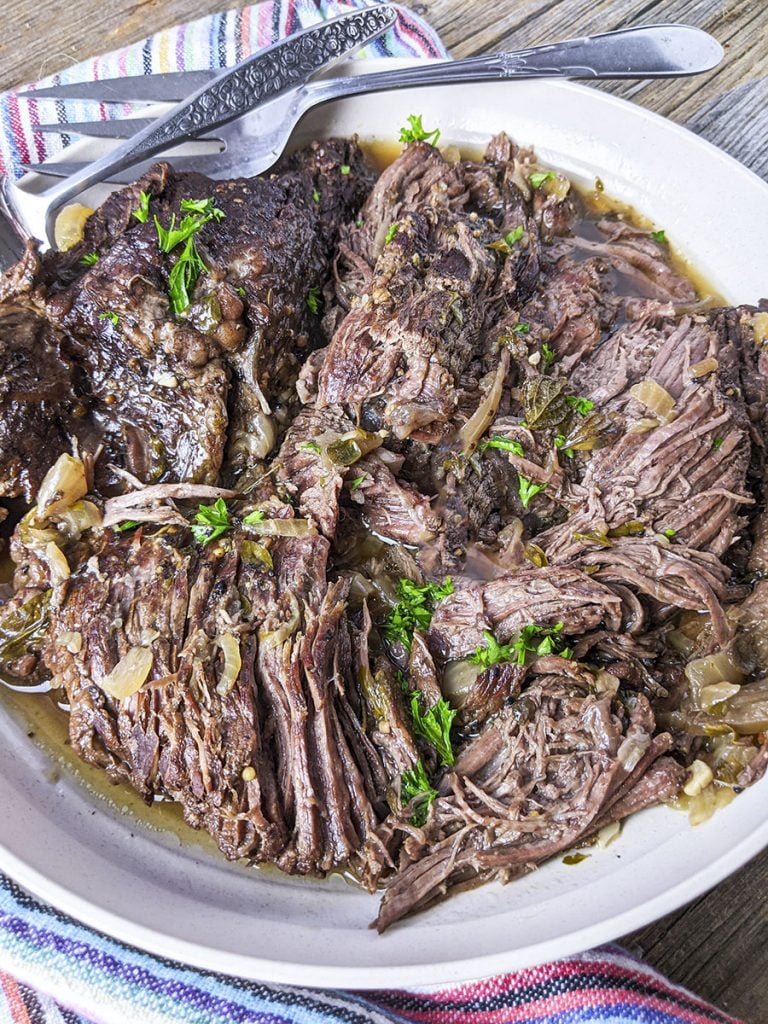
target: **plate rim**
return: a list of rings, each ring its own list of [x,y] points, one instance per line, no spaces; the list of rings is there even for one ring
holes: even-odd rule
[[[73,893],[11,852],[0,839],[0,866],[11,878],[41,900],[92,929],[103,932],[117,942],[134,946],[140,951],[224,975],[277,983],[363,989],[424,984],[425,965],[339,966],[270,959],[249,954],[238,954],[197,943],[129,920]],[[510,969],[510,958],[514,957],[514,970],[562,956],[571,955],[634,930],[696,898],[723,880],[768,846],[768,819],[763,820],[734,847],[707,864],[693,875],[636,905],[602,917],[599,921],[519,949],[443,960],[429,967],[429,985],[463,981]],[[739,160],[686,127],[640,105],[573,80],[540,79],[539,83],[545,88],[588,94],[591,102],[631,111],[633,116],[682,137],[690,147],[702,148],[762,189],[768,203],[768,183]],[[389,59],[366,60],[366,67],[420,64],[418,60]],[[768,787],[768,778],[758,785]]]

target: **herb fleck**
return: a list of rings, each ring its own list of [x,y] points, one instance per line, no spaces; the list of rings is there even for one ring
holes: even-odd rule
[[[398,581],[397,588],[398,601],[388,614],[383,624],[384,635],[391,642],[399,642],[410,652],[413,634],[416,628],[424,630],[428,629],[432,619],[436,602],[453,593],[453,585],[450,578],[446,578],[442,586],[431,581],[420,587],[408,578],[403,578]]]
[[[591,411],[594,407],[594,401],[582,397],[574,396],[566,396],[566,402],[580,414],[585,415]]]
[[[340,171],[341,175],[346,176],[350,174],[351,169],[350,165],[342,164],[340,167]]]
[[[664,229],[652,231],[652,238],[658,243],[663,244],[667,244],[667,239]]]
[[[518,492],[523,508],[527,509],[532,498],[540,492],[546,489],[547,484],[537,484],[520,474],[518,474]]]
[[[119,322],[119,317],[117,313],[111,310],[109,310],[99,314],[98,319],[101,320],[108,320],[115,326],[117,326]]]
[[[520,442],[496,435],[488,439],[486,439],[479,442],[478,447],[478,451],[484,451],[488,449],[497,449],[513,453],[519,456],[524,456],[524,450]]]
[[[92,266],[96,264],[99,259],[99,255],[96,251],[92,251],[83,255],[79,261],[81,265],[88,266]]]
[[[399,222],[395,221],[390,225],[384,238],[384,245],[388,244],[392,241],[396,234],[399,228]]]
[[[452,726],[456,713],[442,697],[426,712],[422,712],[421,703],[421,693],[417,691],[411,694],[411,715],[415,734],[426,740],[434,746],[443,765],[450,766],[454,763],[454,757],[450,735]]]
[[[401,778],[401,801],[404,807],[412,801],[417,800],[413,807],[414,812],[411,818],[411,823],[419,827],[423,826],[426,822],[430,806],[439,794],[431,785],[427,777],[422,761],[418,760],[413,769],[403,771]]]
[[[139,222],[144,223],[148,220],[149,212],[149,204],[151,196],[148,192],[142,191],[139,194],[139,207],[133,211],[132,216]]]
[[[308,291],[306,299],[306,303],[311,313],[316,315],[319,313],[322,301],[321,290],[319,286],[313,286]]]
[[[440,138],[440,130],[436,129],[431,131],[426,130],[423,126],[422,119],[422,115],[409,115],[407,119],[409,126],[400,129],[399,142],[406,143],[417,141],[425,141],[435,146]]]
[[[555,178],[555,174],[551,171],[543,172],[538,171],[531,174],[530,173],[529,180],[534,189],[539,189],[545,182]]]

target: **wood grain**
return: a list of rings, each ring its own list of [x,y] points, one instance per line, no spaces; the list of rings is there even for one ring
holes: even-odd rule
[[[432,0],[412,6],[434,25],[455,57],[534,44],[568,36],[664,21],[684,21],[706,29],[719,38],[728,56],[721,67],[703,77],[665,82],[609,83],[599,86],[687,125],[768,179],[768,34],[768,2],[762,0],[476,0]],[[768,1015],[768,856],[766,852],[704,897],[625,939],[625,943],[664,973],[752,1024],[767,1024]],[[4,9],[5,32],[0,43],[0,90],[41,76],[176,23],[233,6],[231,0],[121,0],[5,0]]]

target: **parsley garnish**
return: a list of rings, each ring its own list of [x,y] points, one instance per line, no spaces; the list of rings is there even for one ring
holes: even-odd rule
[[[364,474],[350,481],[349,487],[350,491],[355,491],[361,487],[366,478],[367,474]]]
[[[541,351],[543,359],[544,367],[547,368],[552,365],[555,359],[555,351],[545,342],[543,342]]]
[[[453,593],[453,585],[450,578],[446,578],[442,586],[431,581],[420,587],[408,578],[398,580],[397,589],[398,602],[389,612],[383,624],[384,635],[391,642],[399,642],[410,652],[414,630],[418,628],[424,630],[428,629],[432,619],[436,602]]]
[[[722,445],[725,438],[719,437],[713,440],[712,447],[713,450],[719,450]]]
[[[223,211],[216,207],[213,198],[196,200],[192,199],[182,199],[180,205],[181,209],[185,214],[177,228],[176,223],[176,214],[172,215],[169,229],[164,228],[155,215],[154,221],[158,237],[158,244],[161,251],[170,253],[180,244],[185,243],[183,249],[169,275],[169,297],[172,310],[175,315],[182,313],[190,304],[189,292],[193,289],[199,274],[207,269],[197,249],[194,236],[203,226],[212,220],[220,221],[225,215]]]
[[[318,203],[320,202],[320,193],[317,189],[313,189],[312,194],[312,198],[313,202]]]
[[[664,229],[652,231],[652,238],[658,243],[663,244],[667,244],[667,239]]]
[[[321,447],[317,442],[313,441],[301,442],[298,446],[297,446],[299,450],[306,451],[310,451],[317,454],[321,454]]]
[[[322,300],[321,290],[319,286],[313,286],[308,291],[306,299],[306,303],[311,313],[316,315],[319,313]]]
[[[555,176],[553,172],[549,171],[545,172],[538,171],[532,173],[529,177],[529,181],[535,190],[536,189],[540,188],[546,181],[554,179]]]
[[[530,325],[524,322],[520,322],[512,328],[513,333],[522,334],[528,334],[530,331]]]
[[[241,297],[246,297],[246,292],[245,288],[241,286],[237,286],[235,289],[236,293]]]
[[[522,627],[516,639],[508,644],[499,644],[491,631],[483,631],[486,647],[477,647],[475,653],[469,656],[468,660],[479,665],[484,669],[501,662],[514,661],[520,666],[525,665],[527,655],[531,653],[540,656],[556,653],[565,658],[572,656],[572,649],[565,645],[561,636],[564,626],[562,622],[550,627],[542,627],[532,623]]]
[[[121,523],[117,524],[112,527],[113,532],[120,533],[133,529],[141,524],[139,521],[130,520],[126,520]]]
[[[243,524],[249,525],[261,522],[265,519],[265,513],[261,510],[256,510],[250,511],[242,520]]]
[[[482,632],[485,640],[485,647],[478,646],[473,654],[469,655],[468,660],[486,669],[498,663],[512,660],[517,655],[513,644],[500,645],[492,632],[486,630]]]
[[[582,397],[574,396],[566,396],[565,401],[580,414],[585,415],[591,411],[594,407],[594,401]]]
[[[350,165],[344,164],[340,166],[340,172],[344,177],[350,174],[351,169]]]
[[[108,320],[115,326],[117,326],[119,322],[119,317],[117,313],[113,311],[109,310],[99,314],[98,319],[101,320]]]
[[[483,451],[489,449],[497,449],[513,453],[519,456],[524,456],[524,451],[521,443],[517,441],[509,439],[497,435],[479,442],[478,446],[478,450]]]
[[[417,691],[411,694],[411,715],[415,734],[425,739],[434,746],[443,765],[450,766],[455,762],[450,737],[452,723],[457,714],[442,697],[424,714],[421,709],[421,693]]]
[[[384,238],[384,244],[387,244],[391,242],[395,236],[399,228],[399,222],[395,221],[390,225]]]
[[[359,229],[363,226],[364,222],[363,218],[359,218],[355,220],[355,227]]]
[[[439,129],[428,131],[423,127],[421,115],[409,115],[407,118],[410,127],[401,128],[399,138],[399,142],[406,143],[417,141],[426,141],[435,147],[441,134]]]
[[[547,484],[537,484],[518,473],[518,491],[522,506],[527,509],[531,499],[540,492],[546,489]]]
[[[568,458],[574,458],[574,450],[569,447],[565,447],[566,438],[565,435],[559,434],[554,437],[554,447],[562,451],[563,455]]]
[[[675,538],[677,531],[671,528],[669,528],[662,531],[663,535],[669,539]]]
[[[505,234],[503,238],[487,244],[485,247],[506,255],[511,253],[513,245],[523,237],[524,229],[522,225],[518,226]]]
[[[133,211],[132,216],[140,222],[144,223],[148,220],[149,210],[150,194],[142,190],[139,194],[139,207]]]
[[[195,523],[191,528],[194,539],[205,546],[225,533],[231,526],[229,511],[225,502],[222,498],[218,498],[213,506],[200,506],[195,515]]]
[[[417,797],[419,802],[414,806],[414,812],[411,818],[411,823],[419,827],[425,824],[431,803],[437,798],[438,793],[431,785],[427,777],[422,761],[418,760],[412,769],[403,772],[401,778],[401,801],[404,807]]]
[[[83,255],[79,261],[81,265],[88,266],[92,266],[96,264],[99,259],[99,255],[96,251],[92,251]]]

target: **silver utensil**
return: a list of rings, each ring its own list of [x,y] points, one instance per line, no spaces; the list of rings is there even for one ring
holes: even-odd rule
[[[161,116],[151,122],[107,154],[72,173],[67,179],[42,192],[33,193],[5,180],[3,192],[5,200],[17,224],[36,237],[53,244],[55,220],[59,209],[90,186],[177,143],[219,126],[242,115],[255,106],[290,92],[322,68],[330,67],[391,27],[397,21],[397,10],[390,4],[377,5],[344,14],[296,34],[262,51],[231,69],[225,70]]]
[[[103,103],[136,103],[179,102],[199,89],[209,85],[221,71],[215,70],[190,71],[128,76],[120,78],[92,80],[46,87],[17,93],[17,98],[40,100],[84,100]]]
[[[508,53],[485,55],[458,61],[420,62],[416,65],[373,74],[314,80],[284,93],[212,131],[199,131],[194,138],[217,142],[217,152],[189,156],[164,153],[178,170],[196,170],[215,178],[255,175],[269,168],[279,158],[297,121],[306,111],[319,104],[346,96],[395,88],[490,80],[545,77],[608,78],[685,76],[700,73],[718,65],[724,52],[715,39],[699,29],[681,25],[658,25],[625,30]],[[28,168],[44,175],[90,174],[89,181],[95,181],[109,163],[109,156],[96,164],[57,160]],[[26,199],[28,193],[17,186],[14,192],[15,206],[28,224],[42,222]],[[114,161],[104,180],[119,182],[132,181],[147,165],[116,170]],[[106,135],[114,122],[100,122],[97,129],[80,123],[80,132]],[[156,122],[138,119],[138,138],[145,138]],[[131,121],[125,121],[114,130],[124,132]],[[73,132],[73,125],[59,126],[62,131]],[[69,180],[60,187],[67,190]]]

